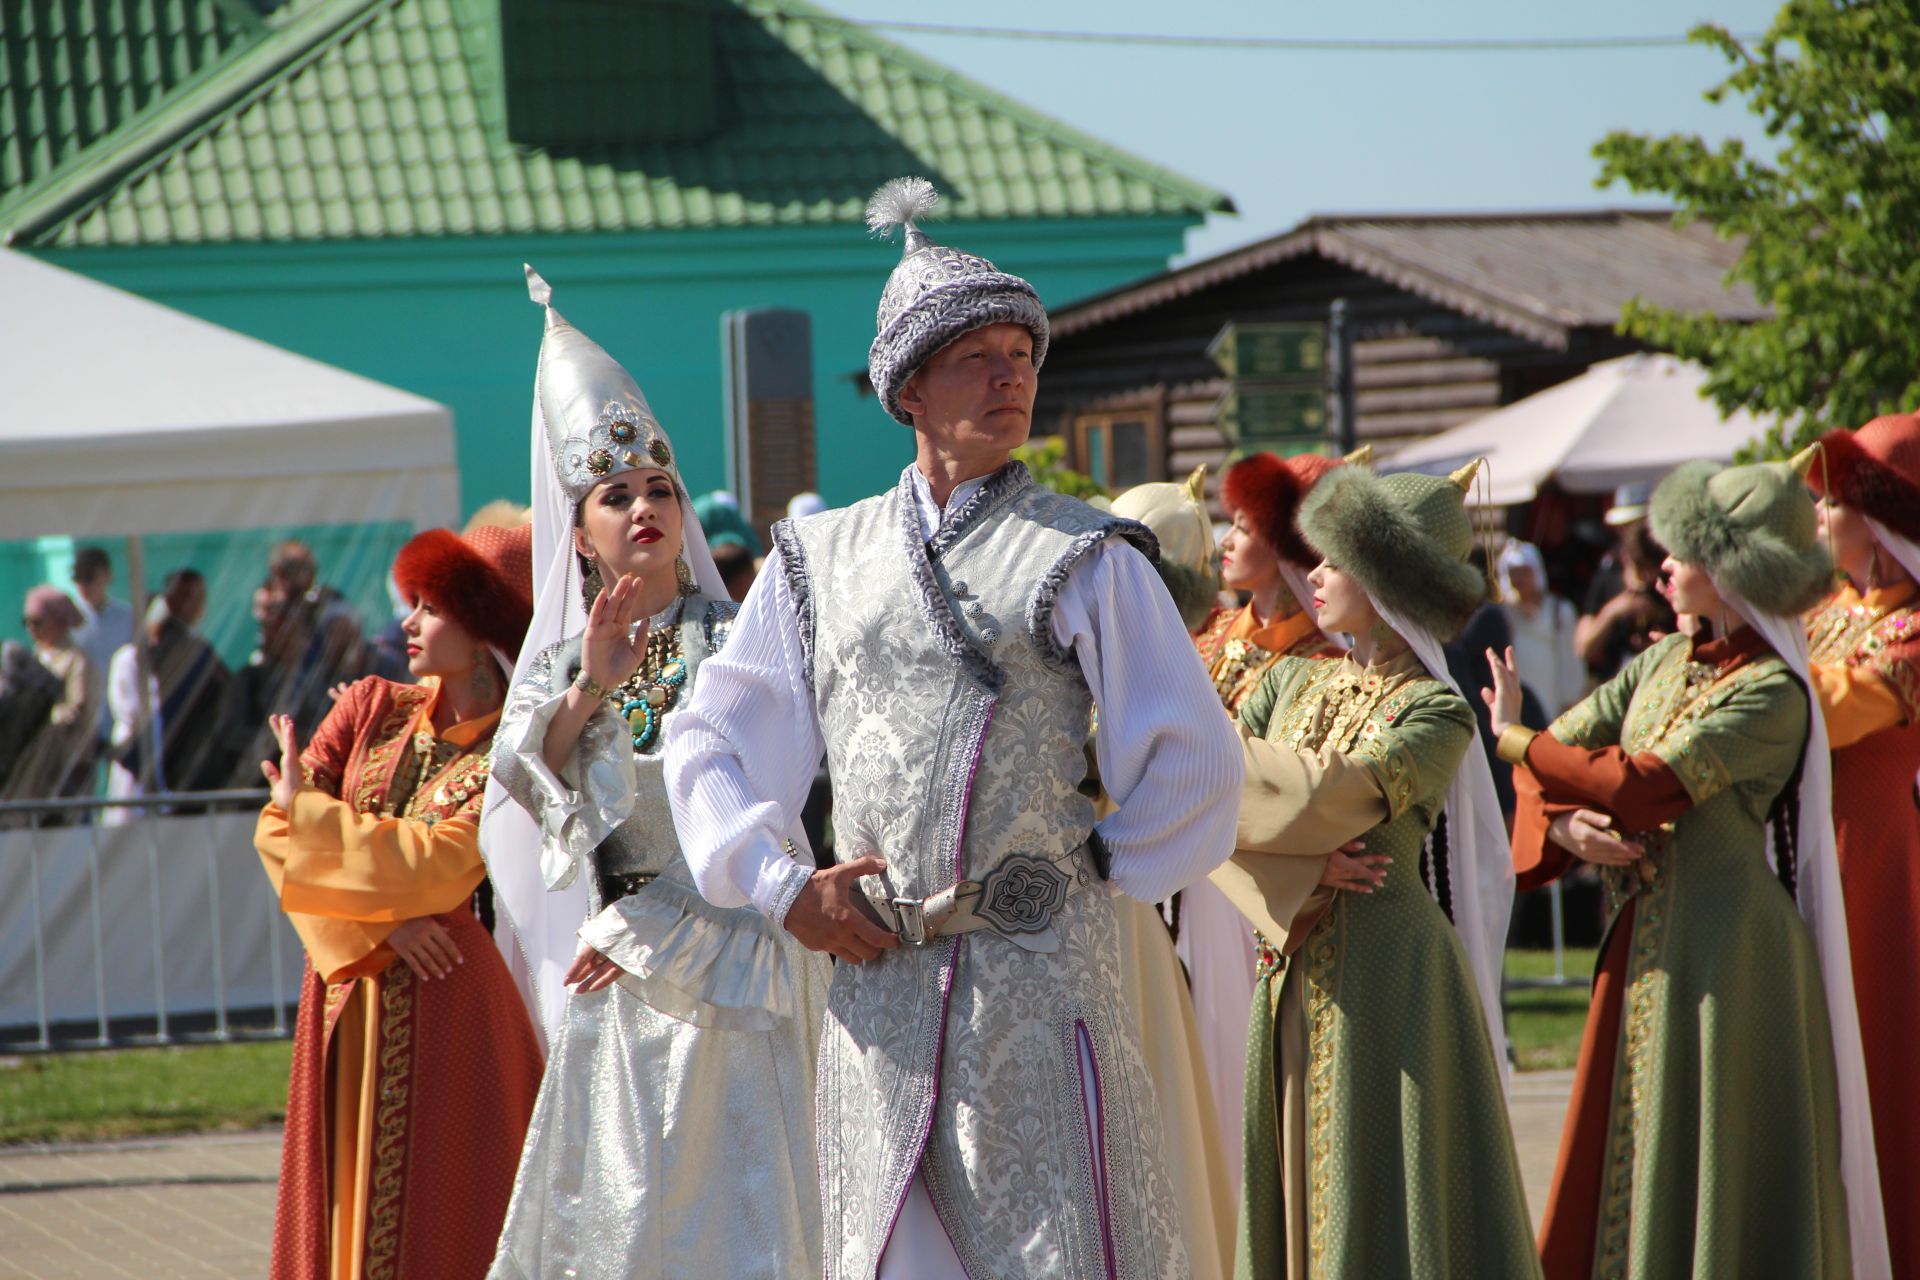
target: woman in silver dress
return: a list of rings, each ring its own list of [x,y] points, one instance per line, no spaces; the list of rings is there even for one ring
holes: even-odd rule
[[[660,765],[664,723],[689,694],[703,660],[724,645],[734,612],[688,504],[670,443],[629,374],[548,305],[536,392],[535,432],[552,464],[535,478],[537,613],[495,740],[492,778],[505,795],[490,797],[482,842],[550,1051],[492,1275],[502,1278],[783,1277],[818,1271],[821,1247],[813,1116],[815,1052],[828,964],[752,909],[717,909],[700,898],[678,846]],[[545,306],[551,293],[529,268],[532,297]]]

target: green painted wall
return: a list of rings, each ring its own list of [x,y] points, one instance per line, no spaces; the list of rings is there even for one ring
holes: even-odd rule
[[[554,286],[557,309],[630,368],[674,440],[686,481],[696,493],[722,484],[720,316],[736,307],[781,306],[803,309],[812,317],[819,483],[828,502],[842,505],[887,487],[912,455],[911,433],[858,393],[850,375],[865,365],[879,293],[900,249],[849,226],[581,236],[39,251],[46,260],[277,345],[440,401],[454,410],[464,510],[499,496],[525,501],[529,491],[531,389],[541,330],[538,310],[527,300],[520,263],[532,262]],[[1159,270],[1182,248],[1188,216],[935,224],[934,233],[1032,280],[1055,307]],[[148,548],[152,579],[191,556],[220,581],[214,609],[243,612],[254,564],[264,565],[264,534],[236,540],[176,539]],[[0,598],[14,601],[41,576],[41,559],[29,543],[0,545]],[[322,570],[342,590],[371,603],[381,598],[381,570],[356,553],[338,574]],[[0,636],[23,638],[16,607],[0,615]],[[222,634],[229,652],[242,637]]]
[[[454,410],[464,504],[469,509],[495,496],[526,496],[532,374],[540,335],[538,312],[527,299],[519,264],[529,260],[553,284],[557,309],[630,368],[675,441],[688,482],[696,492],[722,482],[720,316],[729,309],[759,306],[800,307],[812,316],[820,485],[830,503],[849,502],[887,485],[911,453],[909,434],[856,392],[848,374],[864,366],[880,290],[900,251],[851,227],[750,229],[589,237],[45,251],[44,259],[298,352],[441,401]],[[1194,219],[1146,218],[1047,222],[934,224],[957,243],[1033,280],[1045,300],[1058,305],[1164,268]]]

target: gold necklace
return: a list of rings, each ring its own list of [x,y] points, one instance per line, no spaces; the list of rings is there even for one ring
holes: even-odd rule
[[[667,626],[653,630],[648,636],[646,652],[640,668],[607,695],[628,722],[635,752],[645,752],[657,739],[664,716],[673,706],[687,679],[688,669],[681,652],[678,626]]]

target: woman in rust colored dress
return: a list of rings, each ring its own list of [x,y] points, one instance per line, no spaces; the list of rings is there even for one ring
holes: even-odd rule
[[[1829,432],[1806,474],[1818,494],[1821,533],[1849,582],[1808,617],[1814,687],[1827,727],[1833,762],[1833,811],[1879,1172],[1895,1278],[1920,1278],[1920,1168],[1920,1108],[1909,1077],[1920,1056],[1920,815],[1914,804],[1914,779],[1920,765],[1920,570],[1920,413],[1880,417],[1857,429]]]
[[[274,792],[255,833],[263,865],[308,954],[294,1046],[272,1262],[274,1280],[479,1280],[493,1256],[543,1066],[533,1026],[483,917],[492,914],[478,843],[478,819],[507,676],[531,615],[531,530],[522,528],[424,532],[401,549],[393,575],[414,606],[404,623],[413,686],[368,676],[345,691],[303,752],[287,716],[272,721],[283,761],[262,765]]]

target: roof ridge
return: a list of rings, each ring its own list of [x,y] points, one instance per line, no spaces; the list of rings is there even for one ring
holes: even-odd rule
[[[253,42],[243,43],[91,145],[76,151],[39,181],[24,188],[13,202],[0,201],[0,244],[10,245],[65,217],[98,194],[136,176],[144,164],[169,154],[177,144],[219,119],[236,104],[269,90],[297,65],[326,48],[356,21],[402,0],[318,0],[278,25],[263,25]]]
[[[806,0],[732,0],[736,7],[748,13],[811,22],[830,27],[847,39],[914,65],[914,70],[939,83],[962,89],[994,110],[1013,116],[1067,145],[1102,156],[1137,177],[1160,185],[1194,205],[1197,212],[1239,212],[1230,196],[1087,133],[910,48],[871,31],[857,20],[833,13]]]

